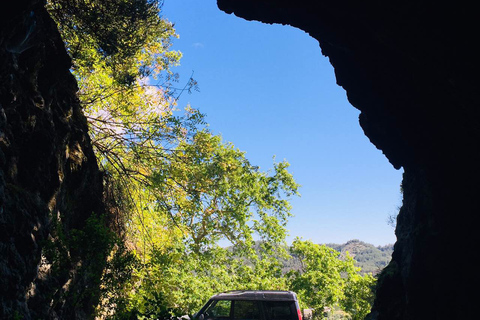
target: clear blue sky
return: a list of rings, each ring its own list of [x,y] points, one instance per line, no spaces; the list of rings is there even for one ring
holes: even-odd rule
[[[201,92],[182,96],[180,106],[189,103],[205,114],[211,130],[247,153],[247,158],[263,170],[271,168],[273,155],[279,160],[286,159],[297,182],[302,185],[301,196],[292,201],[294,215],[287,226],[290,231],[289,241],[298,236],[319,243],[343,243],[351,239],[357,239],[377,245],[384,245],[395,241],[394,229],[385,222],[401,203],[400,187],[402,171],[395,170],[380,151],[371,144],[358,124],[358,111],[348,103],[344,90],[336,84],[333,69],[328,60],[322,55],[317,41],[302,31],[291,27],[250,22],[222,12],[217,8],[215,0],[164,0],[163,16],[174,23],[180,39],[174,41],[173,48],[183,53],[180,67],[175,68],[184,84],[193,70]]]

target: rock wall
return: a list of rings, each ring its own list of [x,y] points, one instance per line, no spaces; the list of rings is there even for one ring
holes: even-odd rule
[[[75,80],[69,71],[71,63],[55,25],[48,15],[41,0],[19,0],[15,1],[2,1],[0,5],[0,276],[0,319],[83,319],[91,316],[98,294],[98,281],[104,256],[100,250],[97,256],[88,251],[92,244],[88,238],[88,232],[95,233],[94,227],[86,221],[94,213],[99,216],[103,213],[102,194],[102,178],[97,166],[87,133],[87,125],[76,96],[77,87]]]
[[[360,125],[372,143],[381,150],[395,168],[404,168],[403,190],[404,198],[396,229],[397,240],[392,261],[380,276],[375,305],[369,318],[381,320],[410,319],[472,319],[478,317],[477,304],[479,277],[474,260],[479,243],[480,197],[480,97],[476,43],[480,21],[472,4],[466,1],[415,1],[297,0],[216,0],[220,9],[248,20],[286,24],[302,29],[318,40],[323,54],[328,57],[335,70],[337,83],[345,89],[350,103],[360,111]]]

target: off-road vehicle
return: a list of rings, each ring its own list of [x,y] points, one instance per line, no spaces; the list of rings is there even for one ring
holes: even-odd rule
[[[227,291],[213,296],[198,313],[194,315],[194,320],[302,320],[301,313],[297,299],[296,294],[290,291]]]

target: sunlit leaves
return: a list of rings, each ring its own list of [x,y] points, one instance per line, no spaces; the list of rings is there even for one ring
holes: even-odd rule
[[[298,186],[287,170],[288,166],[286,162],[275,164],[273,175],[262,172],[245,158],[245,154],[229,143],[223,143],[220,137],[201,130],[195,134],[192,140],[180,143],[172,158],[152,174],[152,184],[160,197],[158,203],[158,210],[163,210],[168,212],[176,224],[183,226],[191,239],[192,249],[198,252],[216,243],[220,240],[225,239],[236,245],[251,245],[255,234],[262,239],[277,243],[284,240],[286,233],[285,225],[290,213],[290,206],[286,197],[296,194]]]
[[[112,0],[107,2],[87,0],[48,0],[47,8],[56,21],[73,61],[72,71],[78,81],[79,89],[78,94],[88,121],[92,141],[98,161],[105,173],[108,189],[113,190],[114,204],[124,212],[120,222],[131,235],[130,243],[135,247],[142,248],[148,243],[156,246],[170,236],[173,231],[164,232],[166,236],[161,240],[150,235],[165,227],[165,216],[154,211],[152,203],[156,201],[149,188],[151,172],[163,165],[164,159],[172,157],[173,149],[177,148],[179,143],[188,139],[203,122],[203,117],[197,110],[187,107],[183,114],[176,112],[176,90],[172,85],[177,76],[169,70],[178,63],[181,53],[170,49],[171,39],[177,37],[172,24],[159,15],[161,3],[155,0]],[[188,83],[194,85],[194,79]]]
[[[340,253],[324,245],[315,244],[310,241],[303,241],[297,238],[292,245],[292,254],[301,260],[302,266],[301,270],[289,272],[289,276],[291,289],[297,292],[301,300],[301,304],[305,307],[322,310],[326,307],[340,307],[351,315],[355,319],[363,319],[364,316],[369,313],[373,299],[373,287],[376,280],[369,274],[362,276],[359,274],[360,268],[355,267],[355,262],[352,257],[347,254],[344,258],[340,259]]]
[[[363,276],[355,273],[351,273],[344,289],[344,297],[341,303],[343,309],[350,314],[353,320],[363,320],[370,311],[373,304],[374,296],[374,288],[376,283],[376,279],[371,274],[367,274]]]

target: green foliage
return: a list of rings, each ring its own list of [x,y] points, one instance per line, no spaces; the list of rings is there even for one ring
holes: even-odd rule
[[[347,312],[352,319],[362,319],[370,310],[373,299],[373,286],[375,282],[374,278],[369,274],[362,276],[359,274],[360,268],[355,267],[355,262],[351,256],[347,252],[345,256],[341,258],[339,252],[324,245],[315,244],[309,241],[302,241],[297,238],[292,245],[292,254],[299,258],[301,262],[301,266],[300,270],[289,272],[290,289],[297,292],[302,307],[312,308],[318,311],[322,311],[326,307],[333,308],[338,307]]]
[[[187,255],[185,248],[177,248],[168,253],[156,252],[152,254],[152,260],[142,271],[141,277],[142,281],[138,292],[135,296],[134,307],[141,314],[157,317],[164,317],[164,311],[177,316],[194,313],[214,294],[234,288],[239,289],[287,289],[286,279],[280,276],[280,268],[270,261],[257,261],[254,265],[248,266],[235,258],[230,251],[220,247],[214,247],[201,254],[191,253]],[[159,310],[158,306],[162,306],[166,309]]]
[[[130,299],[129,292],[133,290],[134,286],[134,278],[135,270],[141,267],[141,263],[131,251],[127,249],[123,241],[117,241],[111,251],[106,263],[102,276],[100,290],[101,290],[100,303],[97,307],[97,315],[105,318],[109,318],[108,314],[114,314],[116,319],[130,319],[133,315],[130,309]]]
[[[178,77],[170,71],[170,67],[178,64],[181,53],[170,50],[171,39],[177,36],[172,24],[159,16],[161,3],[154,0],[114,0],[105,2],[92,0],[48,0],[47,8],[57,22],[62,36],[73,61],[72,70],[79,84],[79,96],[89,123],[92,141],[99,163],[115,187],[117,202],[125,207],[126,211],[130,211],[133,200],[129,195],[132,187],[136,188],[135,182],[145,183],[151,167],[156,166],[155,159],[170,156],[171,149],[188,136],[189,131],[195,131],[196,126],[203,123],[202,115],[188,107],[182,116],[174,115],[176,100],[172,97],[176,92],[171,83]],[[158,84],[151,84],[152,79],[158,79]],[[196,83],[191,79],[188,84],[192,86]]]
[[[85,222],[83,227],[75,229],[66,229],[60,221],[53,218],[52,223],[51,238],[45,243],[43,252],[45,259],[44,263],[50,265],[51,274],[60,279],[69,279],[71,274],[81,274],[83,277],[76,277],[64,285],[61,290],[63,296],[70,297],[71,301],[74,305],[78,302],[84,301],[84,297],[100,297],[101,276],[107,262],[106,258],[117,240],[115,235],[108,229],[104,217],[100,217],[93,213]]]
[[[280,262],[273,258],[273,254],[282,254],[282,245],[286,232],[285,226],[290,208],[287,198],[297,193],[297,185],[287,170],[288,164],[284,162],[274,164],[274,170],[269,174],[260,171],[245,159],[245,155],[229,143],[223,143],[219,137],[201,130],[191,140],[180,143],[173,157],[162,159],[162,165],[152,172],[150,184],[143,186],[151,200],[151,205],[142,209],[142,221],[132,223],[131,240],[135,239],[137,256],[143,261],[143,265],[135,274],[137,282],[131,297],[131,310],[144,316],[163,317],[165,311],[178,315],[195,312],[212,294],[233,288],[242,289],[286,289],[286,279],[282,278]],[[266,241],[258,248],[261,253],[261,260],[252,248],[254,234]],[[217,246],[220,240],[228,240],[234,245],[229,249]],[[251,262],[248,266],[244,262],[247,257]],[[144,237],[147,229],[148,239]]]
[[[302,266],[300,271],[293,271],[289,273],[292,288],[301,298],[301,304],[305,307],[322,310],[324,307],[337,305],[343,297],[343,289],[345,285],[345,281],[341,274],[344,272],[351,272],[355,270],[353,260],[340,261],[338,252],[323,245],[318,245],[308,241],[302,241],[297,238],[292,245],[292,253],[300,259]]]
[[[166,212],[172,217],[173,221],[185,234],[192,250],[198,253],[225,238],[235,245],[250,249],[253,243],[253,233],[264,239],[275,244],[282,241],[287,233],[285,227],[290,208],[287,198],[297,193],[298,186],[288,172],[288,162],[274,163],[274,172],[270,175],[262,172],[245,158],[245,154],[229,143],[222,143],[221,138],[204,131],[196,133],[191,142],[182,142],[173,157],[167,161],[152,174],[152,185],[157,196],[157,210]]]
[[[112,76],[117,83],[125,85],[131,84],[135,79],[157,74],[163,69],[167,69],[169,64],[178,62],[179,52],[169,52],[170,38],[175,35],[172,24],[161,18],[160,13],[161,2],[154,0],[114,0],[106,1],[84,0],[48,0],[47,9],[58,24],[62,36],[66,43],[67,48],[74,61],[74,70],[81,81],[86,80],[81,77],[90,77],[88,71],[96,72],[101,71]],[[89,96],[92,92],[86,92]],[[107,88],[108,84],[102,87]]]
[[[341,303],[343,309],[350,315],[352,320],[363,320],[369,312],[373,304],[374,296],[374,288],[377,280],[370,274],[361,275],[359,274],[350,274],[344,290],[344,297]]]

